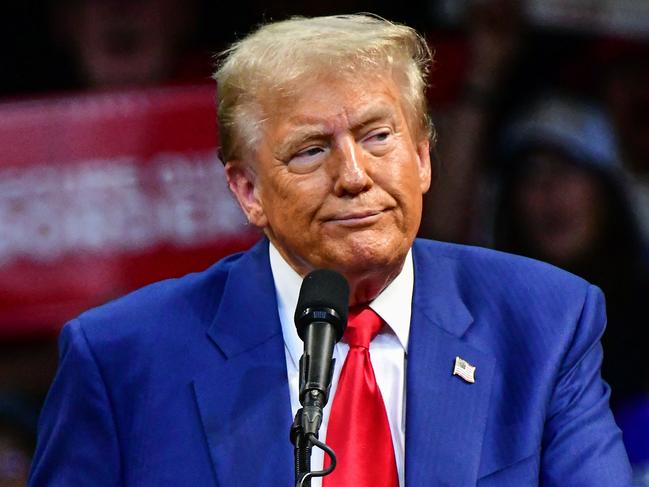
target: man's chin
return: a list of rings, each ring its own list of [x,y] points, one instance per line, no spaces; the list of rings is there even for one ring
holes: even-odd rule
[[[390,268],[401,267],[410,246],[386,245],[386,242],[375,242],[371,245],[366,241],[361,244],[351,245],[340,245],[328,253],[325,260],[329,267],[338,271],[346,275],[357,276],[364,274],[370,274],[386,272],[390,272]]]

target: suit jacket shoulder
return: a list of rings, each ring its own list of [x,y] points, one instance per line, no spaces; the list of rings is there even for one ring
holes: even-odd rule
[[[415,260],[420,271],[425,267],[432,268],[437,275],[435,279],[426,279],[428,284],[444,290],[446,300],[451,289],[461,300],[455,307],[465,307],[472,319],[471,334],[489,336],[494,346],[503,350],[511,350],[513,342],[533,342],[542,336],[557,343],[568,343],[574,334],[589,293],[595,295],[604,317],[603,301],[600,290],[583,279],[544,262],[484,248],[418,240],[415,246]],[[605,323],[604,319],[592,324],[595,340],[603,332]],[[461,335],[463,330],[454,330]],[[536,355],[547,355],[545,351]]]
[[[445,444],[463,444],[463,451],[481,450],[480,457],[469,461],[461,473],[446,471],[429,473],[452,485],[466,485],[480,478],[479,485],[534,485],[539,479],[543,485],[582,485],[597,486],[630,485],[630,471],[617,428],[608,407],[609,390],[599,374],[602,354],[599,339],[605,327],[605,310],[601,292],[582,279],[542,262],[481,248],[417,240],[414,247],[415,289],[409,349],[409,400],[407,412],[418,425],[435,419],[450,426],[447,435],[434,431],[440,442],[421,439],[425,446],[417,443],[426,433],[416,430],[412,443],[452,462],[454,453],[446,450]],[[456,355],[476,366],[475,384],[469,386],[450,374]],[[434,412],[420,413],[412,408],[430,409],[430,398],[418,405],[418,392],[411,401],[410,388],[429,391],[432,396],[447,395]],[[416,376],[422,370],[429,371],[424,380]],[[433,380],[443,385],[439,390],[429,384]],[[608,451],[600,450],[605,443]]]
[[[60,366],[41,414],[37,449],[32,466],[30,486],[114,485],[253,485],[252,479],[273,479],[286,485],[291,477],[291,448],[287,438],[291,420],[283,345],[266,242],[262,241],[249,251],[226,258],[205,271],[153,284],[85,313],[65,326],[60,339]],[[253,470],[231,460],[245,451],[246,461],[259,466]],[[268,448],[250,448],[253,436]]]
[[[219,261],[203,271],[193,273],[177,278],[168,279],[150,284],[81,314],[77,319],[87,334],[96,339],[125,340],[177,331],[185,333],[193,331],[186,326],[203,326],[202,332],[209,326],[219,305],[230,270],[243,258],[244,253],[237,253]],[[184,321],[185,327],[180,326],[170,318],[182,315],[186,317]]]

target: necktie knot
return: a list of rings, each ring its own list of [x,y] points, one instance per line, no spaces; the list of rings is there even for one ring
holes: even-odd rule
[[[368,348],[371,341],[378,333],[382,325],[382,320],[379,315],[374,312],[371,308],[364,306],[356,309],[350,309],[348,324],[344,336],[346,341],[350,347],[359,347]]]

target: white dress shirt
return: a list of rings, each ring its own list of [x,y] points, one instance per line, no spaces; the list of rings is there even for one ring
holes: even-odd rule
[[[370,355],[376,378],[385,404],[393,442],[400,486],[404,487],[405,439],[406,360],[414,279],[414,273],[411,251],[409,251],[400,274],[369,305],[387,324],[373,340],[370,345]],[[270,247],[270,262],[276,290],[279,316],[281,321],[285,350],[292,411],[293,417],[301,406],[299,402],[299,360],[304,350],[304,345],[297,333],[294,321],[294,314],[302,281],[301,277],[291,268],[271,242]],[[330,397],[323,413],[323,421],[318,437],[325,442],[329,415],[336,389],[339,376],[349,348],[347,344],[342,341],[336,344],[333,354],[335,361]],[[324,454],[318,447],[313,449],[311,465],[313,471],[322,469]],[[312,479],[312,487],[321,487],[321,478]]]

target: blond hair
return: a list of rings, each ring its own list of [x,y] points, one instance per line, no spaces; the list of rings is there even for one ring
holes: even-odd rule
[[[411,122],[419,135],[430,137],[432,133],[425,96],[426,80],[432,57],[426,42],[414,29],[368,14],[308,18],[298,17],[265,25],[221,53],[220,64],[213,77],[217,82],[217,105],[222,157],[224,162],[243,157],[244,152],[252,150],[261,139],[261,127],[264,117],[261,100],[266,96],[289,95],[291,90],[321,73],[333,73],[348,74],[360,71],[376,70],[393,76],[400,88],[403,101]]]

